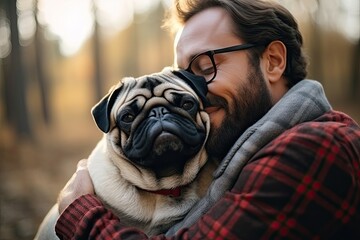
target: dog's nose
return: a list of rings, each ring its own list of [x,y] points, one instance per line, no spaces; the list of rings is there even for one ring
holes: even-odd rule
[[[169,113],[168,109],[162,106],[158,106],[160,107],[156,107],[151,110],[149,114],[149,117],[161,118],[162,117],[166,114]]]

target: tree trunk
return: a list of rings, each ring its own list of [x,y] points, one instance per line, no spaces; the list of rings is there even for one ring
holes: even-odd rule
[[[93,82],[94,90],[96,101],[99,101],[102,97],[104,95],[103,86],[102,81],[103,83],[102,75],[103,71],[102,70],[102,62],[101,45],[99,28],[100,28],[97,20],[97,16],[96,12],[97,10],[95,4],[93,4],[94,26],[93,43],[93,47],[94,73]]]
[[[51,122],[51,114],[49,109],[50,103],[50,98],[49,96],[51,92],[48,84],[49,80],[46,76],[44,68],[43,52],[44,46],[42,35],[42,30],[38,22],[37,15],[37,11],[38,1],[36,1],[35,4],[35,8],[36,10],[34,15],[35,15],[36,24],[35,43],[35,52],[37,76],[38,83],[39,85],[40,97],[41,107],[41,111],[43,119],[46,124],[50,124]]]
[[[26,102],[27,87],[21,55],[21,47],[19,41],[17,18],[17,9],[15,0],[6,0],[5,2],[6,8],[10,21],[11,40],[12,48],[10,55],[8,57],[8,65],[6,66],[7,70],[5,82],[5,95],[6,101],[5,103],[7,120],[14,129],[18,137],[32,138],[32,131],[29,120],[28,108]]]

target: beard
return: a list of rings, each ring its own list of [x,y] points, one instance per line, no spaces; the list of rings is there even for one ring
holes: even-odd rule
[[[245,132],[245,130],[255,123],[267,113],[272,106],[271,96],[266,84],[265,80],[259,67],[253,67],[251,72],[248,74],[246,82],[238,85],[236,98],[234,100],[234,105],[230,106],[224,98],[212,95],[208,97],[212,105],[213,104],[222,107],[226,112],[224,120],[218,128],[211,127],[209,138],[206,148],[210,156],[220,161],[224,158],[229,150],[240,136]]]

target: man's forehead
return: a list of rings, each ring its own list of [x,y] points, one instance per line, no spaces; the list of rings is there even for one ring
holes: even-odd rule
[[[232,20],[225,10],[219,7],[213,7],[205,10],[195,15],[188,20],[184,26],[184,27],[179,30],[174,41],[175,54],[175,66],[178,65],[184,68],[190,59],[195,55],[201,52],[216,48],[222,45],[226,45],[227,37],[234,37],[232,26]]]

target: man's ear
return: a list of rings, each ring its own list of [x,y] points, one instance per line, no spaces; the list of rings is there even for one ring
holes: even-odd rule
[[[263,67],[264,73],[270,84],[277,82],[282,76],[286,68],[287,56],[287,51],[286,47],[283,42],[277,40],[272,42],[267,46],[262,58],[264,62],[264,66]]]
[[[123,83],[119,83],[111,88],[108,94],[103,97],[91,110],[92,115],[95,122],[99,128],[101,130],[105,133],[108,133],[110,129],[110,125],[111,121],[110,116],[111,110],[120,92]]]

